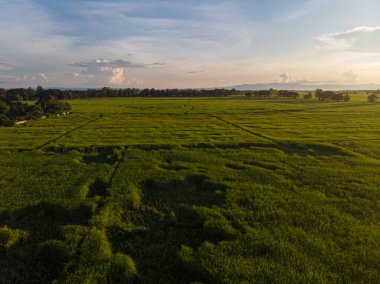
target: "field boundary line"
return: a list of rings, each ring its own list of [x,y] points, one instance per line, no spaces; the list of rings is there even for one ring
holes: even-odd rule
[[[127,154],[127,152],[129,148],[128,146],[125,146],[123,150],[122,155],[116,162],[112,170],[112,172],[109,179],[109,189],[112,186],[114,178],[117,173],[119,169],[121,164],[125,161]]]
[[[69,130],[62,134],[57,137],[47,141],[41,145],[36,147],[36,149],[40,149],[52,143],[57,141],[62,138],[68,135],[81,128],[86,126],[103,118],[103,114],[95,119],[88,121],[79,125],[75,127],[70,130]]]
[[[190,109],[185,111],[184,113],[185,115],[194,110],[196,108],[192,106]]]
[[[275,143],[277,142],[276,140],[260,133],[255,132],[247,129],[235,123],[233,123],[218,116],[213,114],[210,114],[211,117],[216,118],[216,119],[225,123],[241,130],[252,135],[268,140]]]

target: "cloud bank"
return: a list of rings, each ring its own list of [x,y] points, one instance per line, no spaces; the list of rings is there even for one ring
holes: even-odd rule
[[[371,27],[363,26],[361,27],[356,27],[353,29],[341,32],[324,34],[317,37],[315,39],[322,43],[322,47],[338,50],[355,52],[372,53],[380,53],[380,27]]]
[[[43,73],[37,73],[39,74],[31,75],[8,75],[0,74],[0,83],[3,84],[13,84],[25,86],[27,85],[30,86],[36,86],[42,84],[42,85],[47,84],[49,84],[50,81],[48,77]]]
[[[83,62],[71,64],[69,65],[75,67],[97,68],[111,68],[109,69],[118,68],[143,68],[147,65],[142,64],[132,63],[129,61],[125,61],[121,59],[110,61],[103,59],[94,59],[96,60],[85,62]]]
[[[148,65],[144,64],[134,63],[120,59],[115,60],[111,61],[104,59],[94,59],[96,60],[86,61],[70,64],[70,66],[84,68],[80,73],[67,73],[74,78],[79,78],[79,77],[91,79],[102,80],[112,85],[122,85],[127,82],[125,74],[125,70],[128,68],[144,68]],[[156,63],[152,64],[155,65]]]

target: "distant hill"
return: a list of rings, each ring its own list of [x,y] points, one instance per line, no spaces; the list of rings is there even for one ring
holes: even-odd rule
[[[319,88],[325,90],[375,90],[380,89],[380,85],[374,84],[340,84],[336,83],[320,84],[306,83],[308,84],[295,82],[293,83],[265,83],[249,84],[245,84],[233,86],[226,87],[226,89],[232,89],[234,88],[238,90],[265,90],[273,88],[273,89],[288,90],[314,90]]]

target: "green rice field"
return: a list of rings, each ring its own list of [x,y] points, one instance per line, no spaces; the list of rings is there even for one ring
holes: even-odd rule
[[[0,127],[0,283],[380,283],[380,104],[368,104],[366,94],[355,94],[350,102],[320,102],[316,100],[260,100],[240,98],[128,98],[71,100],[72,114],[29,122],[24,126]]]

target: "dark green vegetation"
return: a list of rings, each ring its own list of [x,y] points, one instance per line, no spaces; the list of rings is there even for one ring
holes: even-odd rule
[[[380,105],[367,103],[367,94],[357,94],[347,103],[311,100],[193,99],[102,99],[70,101],[74,112],[69,116],[52,117],[15,128],[0,128],[0,283],[151,283],[242,283],[380,283],[380,176],[378,172],[380,165]]]
[[[7,92],[0,90],[0,126],[13,126],[16,121],[32,120],[36,120],[44,116],[67,114],[71,110],[71,106],[69,103],[58,98],[55,93],[49,90],[43,90],[42,87],[38,87],[37,92],[31,89],[13,89]],[[33,98],[37,99],[36,104],[21,103],[20,98],[13,95],[15,90],[21,93],[25,92],[28,94],[33,94]]]

